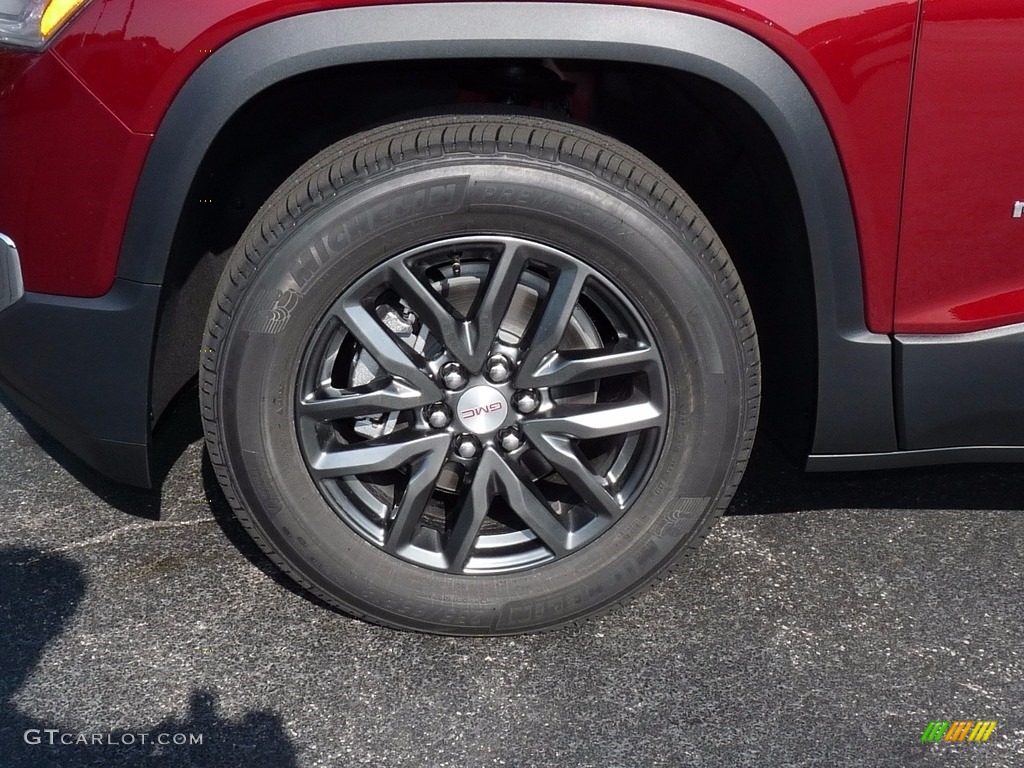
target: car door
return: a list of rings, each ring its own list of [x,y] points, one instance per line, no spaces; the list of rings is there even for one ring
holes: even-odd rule
[[[925,0],[912,91],[895,308],[897,395],[901,449],[937,449],[970,446],[976,455],[987,446],[1024,446],[1024,389],[1020,385],[1020,372],[1024,366],[1024,126],[1024,5],[1017,0]]]
[[[913,85],[895,315],[897,333],[947,333],[971,331],[1024,321],[1024,64],[1024,4],[1016,0],[925,0]]]

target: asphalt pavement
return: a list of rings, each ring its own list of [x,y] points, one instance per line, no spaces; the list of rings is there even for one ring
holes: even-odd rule
[[[1024,563],[1024,466],[977,466],[852,475],[805,476],[762,441],[732,509],[689,565],[626,606],[579,627],[538,636],[495,639],[453,639],[397,632],[352,620],[299,593],[261,556],[229,514],[204,454],[193,402],[181,401],[163,430],[171,439],[161,458],[166,476],[159,491],[145,492],[114,484],[88,469],[0,397],[0,768],[149,765],[278,768],[317,766],[596,766],[1024,766],[1023,610],[1020,592]],[[996,720],[996,729],[986,743],[921,743],[923,729],[937,720]]]

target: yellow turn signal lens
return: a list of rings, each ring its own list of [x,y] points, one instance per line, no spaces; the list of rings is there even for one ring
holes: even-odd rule
[[[85,0],[50,0],[47,5],[40,21],[40,32],[44,39],[50,36],[77,8],[83,4]]]

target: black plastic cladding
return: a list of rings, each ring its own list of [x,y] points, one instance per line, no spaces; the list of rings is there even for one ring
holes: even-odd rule
[[[834,143],[812,96],[798,76],[773,50],[749,35],[719,22],[678,13],[644,8],[552,3],[500,3],[385,6],[324,11],[280,20],[248,32],[220,49],[198,69],[176,98],[158,132],[137,191],[121,253],[119,276],[145,282],[161,283],[177,219],[196,170],[215,135],[233,113],[258,92],[290,76],[330,66],[385,60],[504,56],[612,59],[674,68],[703,76],[735,92],[761,115],[781,145],[798,185],[811,245],[818,312],[820,374],[815,452],[840,453],[895,451],[890,338],[869,333],[865,327],[859,250],[848,192]]]
[[[859,252],[850,200],[834,143],[812,96],[798,76],[776,53],[752,36],[716,21],[663,10],[601,5],[502,2],[381,6],[322,11],[280,20],[247,32],[217,51],[198,68],[173,101],[155,137],[133,201],[120,256],[119,279],[161,285],[178,219],[195,174],[212,140],[236,110],[262,90],[295,74],[351,63],[444,58],[541,57],[617,60],[672,68],[702,76],[732,90],[762,116],[785,152],[800,195],[812,253],[819,339],[818,408],[814,452],[832,454],[896,451],[890,339],[866,331]],[[90,417],[91,434],[104,437],[125,406],[96,391],[98,406]],[[140,427],[132,442],[148,444],[148,426]],[[108,349],[98,351],[102,364],[117,357]],[[153,340],[156,313],[146,331]]]
[[[971,333],[940,335],[898,335],[895,340],[896,362],[899,390],[897,415],[900,425],[901,448],[913,451],[942,449],[967,443],[977,446],[1011,446],[1024,443],[1024,393],[1020,373],[1024,368],[1024,323]],[[984,461],[985,452],[975,449],[976,456],[967,455],[964,460]]]
[[[161,288],[119,279],[107,294],[97,299],[81,299],[29,293],[0,314],[0,384],[26,413],[89,464],[114,479],[146,487],[150,486],[148,396],[151,348]]]

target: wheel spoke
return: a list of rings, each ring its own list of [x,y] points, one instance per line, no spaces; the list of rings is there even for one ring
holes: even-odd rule
[[[648,402],[634,403],[618,403],[596,408],[589,406],[560,408],[554,416],[534,419],[523,423],[521,427],[533,446],[540,452],[592,511],[601,516],[616,518],[622,513],[621,502],[609,492],[602,480],[587,467],[573,446],[573,439],[587,439],[609,437],[627,432],[664,426],[665,414]]]
[[[484,453],[460,504],[445,552],[449,570],[462,573],[472,555],[483,523],[487,516],[492,500],[497,496],[503,497],[519,517],[552,552],[557,557],[569,552],[571,534],[559,523],[550,507],[538,495],[493,448],[488,448]]]
[[[370,312],[358,301],[338,301],[332,309],[333,312],[366,350],[386,371],[405,380],[410,385],[431,400],[439,399],[441,392],[431,378],[416,365],[405,348],[383,327],[376,316]]]
[[[445,453],[450,445],[450,436],[446,433],[417,433],[416,437],[408,438],[402,432],[388,437],[374,439],[337,450],[321,453],[311,464],[312,473],[317,480],[358,475],[364,473],[396,469],[429,453]]]
[[[547,355],[556,350],[564,335],[577,304],[588,273],[582,266],[572,265],[565,265],[560,270],[547,296],[542,312],[533,329],[529,348],[521,361],[521,370],[530,371],[538,369]],[[516,386],[522,386],[517,378]]]
[[[666,414],[648,401],[633,403],[616,403],[594,406],[564,406],[557,409],[552,416],[537,418],[524,422],[521,426],[527,437],[534,441],[546,434],[565,435],[580,439],[607,437],[638,430],[665,426]]]
[[[437,447],[415,460],[411,466],[409,479],[401,499],[396,508],[391,522],[387,529],[384,545],[386,551],[397,554],[412,540],[419,525],[424,511],[446,459],[447,440],[442,439],[437,441]]]
[[[472,323],[457,319],[442,303],[434,291],[415,275],[403,261],[399,260],[394,265],[391,271],[392,288],[402,297],[436,337],[441,340],[451,355],[464,366],[471,367],[476,341],[476,334]]]
[[[556,518],[553,511],[546,502],[540,497],[533,484],[520,477],[515,469],[495,454],[497,461],[493,471],[500,488],[500,493],[519,517],[552,552],[557,557],[567,553],[572,547],[571,534]]]
[[[395,379],[390,379],[385,384],[376,383],[349,390],[343,390],[332,387],[323,387],[320,393],[327,396],[314,400],[312,396],[299,402],[299,415],[318,421],[328,421],[385,412],[405,410],[429,404],[433,399]]]
[[[601,517],[616,519],[621,515],[623,509],[619,499],[613,496],[598,477],[585,465],[574,449],[571,439],[563,436],[547,434],[533,444],[569,485],[580,497],[585,505],[594,513]]]
[[[482,364],[497,335],[501,323],[512,301],[522,272],[526,262],[522,247],[516,244],[508,244],[493,266],[484,295],[480,302],[476,317],[478,345],[472,360],[474,370]]]
[[[460,573],[464,571],[474,549],[482,525],[487,516],[491,501],[497,493],[493,478],[494,460],[501,461],[492,448],[488,448],[484,453],[463,495],[458,507],[454,524],[445,547],[445,557],[449,571]]]
[[[522,387],[551,387],[583,382],[601,378],[634,373],[655,368],[658,363],[658,355],[651,347],[622,343],[610,349],[596,350],[576,350],[558,353],[545,359],[536,371],[523,370],[516,383]]]

